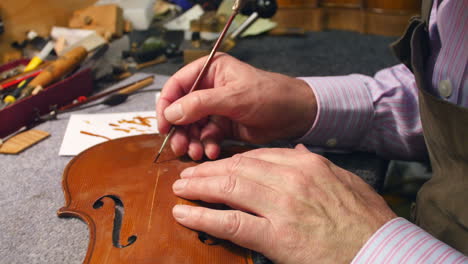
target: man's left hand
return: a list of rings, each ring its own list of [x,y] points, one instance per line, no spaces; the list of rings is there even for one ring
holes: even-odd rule
[[[184,226],[205,232],[216,237],[229,240],[239,245],[262,253],[276,263],[349,263],[372,234],[388,221],[396,216],[376,192],[358,176],[335,165],[321,156],[311,153],[302,144],[293,149],[259,149],[239,154],[227,159],[205,163],[185,170],[181,174],[181,179],[173,183],[174,194],[190,200],[201,200],[212,203],[224,203],[234,210],[219,210],[183,205],[174,206],[173,213],[175,219]]]

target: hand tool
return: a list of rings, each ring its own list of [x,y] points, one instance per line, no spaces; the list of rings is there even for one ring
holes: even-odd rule
[[[196,89],[197,89],[199,84],[201,80],[204,76],[209,67],[214,56],[223,40],[223,39],[227,32],[234,19],[237,15],[244,4],[245,4],[246,0],[236,0],[232,8],[233,11],[225,26],[213,47],[210,53],[189,92],[190,93]],[[166,136],[153,162],[156,163],[160,156],[165,146],[170,138],[173,134],[175,130],[175,126],[171,126],[169,133]]]
[[[237,41],[236,39],[244,32],[254,23],[260,18],[270,18],[274,16],[278,8],[277,4],[275,0],[271,0],[267,1],[263,0],[257,0],[251,1],[241,10],[242,15],[248,15],[249,17],[240,25],[228,36],[223,44],[220,49],[224,52],[228,52],[235,46]]]
[[[5,96],[2,101],[3,104],[4,105],[0,106],[0,110],[16,102],[16,98],[20,98],[19,97],[22,91],[35,77],[31,77],[27,79],[19,84],[17,88],[11,93]]]
[[[31,71],[35,69],[41,64],[42,64],[45,59],[50,53],[52,50],[54,46],[54,42],[53,41],[49,41],[42,49],[39,54],[35,56],[32,58],[24,69],[24,73],[25,72]],[[21,87],[25,85],[25,81],[24,81],[19,84],[19,87]]]
[[[81,40],[68,49],[56,60],[47,67],[22,90],[20,98],[28,97],[34,90],[39,91],[38,87],[46,88],[50,84],[58,80],[74,70],[86,59],[89,53],[105,44],[105,41],[99,36],[95,34],[91,34],[91,35]],[[99,50],[95,53],[100,53]]]
[[[70,72],[80,64],[86,57],[88,53],[85,47],[79,46],[60,57],[55,61],[48,66],[23,89],[19,98],[23,98],[29,96],[36,87],[39,86],[46,87],[46,86],[62,77],[66,74]]]
[[[0,90],[3,90],[8,89],[13,86],[21,82],[25,82],[27,78],[28,79],[36,76],[39,74],[40,74],[41,70],[38,70],[38,71],[31,73],[25,75],[17,78],[17,79],[10,81],[1,85],[0,86]],[[18,85],[19,88],[22,85]]]
[[[40,53],[36,56],[33,57],[25,68],[24,70],[25,72],[33,70],[37,68],[45,59],[50,53],[52,50],[54,46],[54,42],[53,41],[49,41],[42,49]]]
[[[153,83],[154,81],[154,76],[151,76],[146,78],[130,84],[120,87],[107,91],[101,93],[90,97],[84,101],[70,104],[63,107],[59,109],[59,111],[63,111],[94,101],[103,97],[111,94],[116,93],[123,96],[129,96],[127,95],[147,86]]]

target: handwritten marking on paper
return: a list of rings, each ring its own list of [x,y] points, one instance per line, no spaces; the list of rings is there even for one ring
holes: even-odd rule
[[[130,130],[129,129],[115,128],[112,130],[118,131],[122,131],[126,133],[130,133]]]
[[[101,142],[128,136],[157,133],[157,128],[156,117],[152,111],[146,112],[117,113],[99,114],[73,114],[70,119],[59,154],[63,156],[76,155],[82,151]]]
[[[80,131],[81,134],[89,135],[90,136],[99,137],[109,140],[111,140],[111,138],[105,136],[92,133],[85,131]]]
[[[123,119],[118,121],[119,124],[131,124],[140,125],[142,126],[151,127],[151,124],[149,120],[147,119],[155,119],[155,117],[147,117],[135,116],[133,119],[129,120]]]

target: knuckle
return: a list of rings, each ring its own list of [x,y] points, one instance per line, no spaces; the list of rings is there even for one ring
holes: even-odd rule
[[[231,177],[236,174],[237,174],[238,171],[243,158],[244,157],[240,154],[236,154],[230,159],[228,167],[229,176]]]
[[[189,211],[190,212],[188,216],[190,220],[194,225],[198,226],[204,224],[204,223],[208,217],[207,214],[206,210],[203,209],[205,208],[198,207],[194,206],[196,207],[191,207]]]
[[[234,190],[236,186],[237,178],[231,174],[227,177],[225,177],[221,184],[221,186],[220,190],[222,195],[227,195],[231,194]]]
[[[202,105],[203,107],[203,100],[200,91],[196,91],[190,94],[192,95],[189,98],[189,99],[188,103],[191,109],[199,109]]]
[[[282,173],[291,183],[300,184],[298,185],[307,184],[308,180],[308,178],[300,169],[289,167],[285,168],[283,168]]]
[[[224,230],[225,233],[230,237],[236,237],[238,234],[241,228],[241,216],[239,211],[231,211],[226,213],[222,219],[222,226]]]
[[[294,212],[297,205],[297,201],[296,198],[291,196],[292,195],[284,194],[286,195],[281,195],[281,196],[277,198],[275,202],[278,204],[278,208],[283,208],[285,211],[282,213],[292,217],[291,211],[292,212]]]
[[[250,157],[261,157],[270,153],[273,151],[274,151],[274,149],[268,148],[260,148],[256,149],[245,152],[245,154],[249,156]]]
[[[316,164],[314,165],[330,166],[331,162],[329,160],[322,156],[317,154],[311,153],[306,153],[307,157],[311,163]]]
[[[227,85],[226,93],[225,95],[226,101],[229,101],[229,108],[226,113],[230,117],[235,120],[241,120],[251,113],[252,109],[255,109],[254,105],[250,103],[252,100],[252,94],[248,88],[244,84],[240,83],[235,84]]]

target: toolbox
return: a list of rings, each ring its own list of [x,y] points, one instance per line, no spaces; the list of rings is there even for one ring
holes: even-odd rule
[[[55,108],[57,109],[70,103],[81,96],[87,96],[93,91],[93,79],[90,69],[83,69],[47,87],[42,91],[36,95],[22,99],[15,103],[6,107],[0,111],[0,138],[3,138],[17,131],[23,127],[34,123],[39,117],[48,113]],[[19,60],[0,66],[0,73],[21,65],[25,65],[30,61],[26,59]]]

